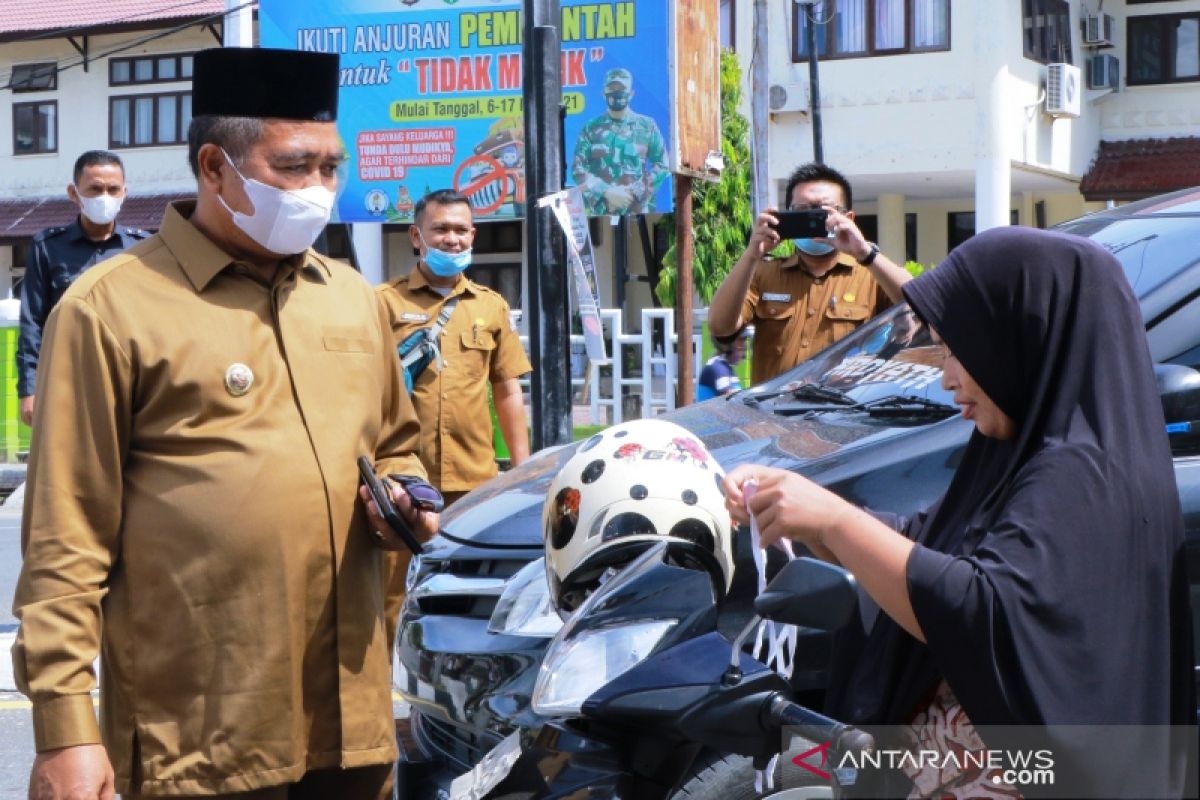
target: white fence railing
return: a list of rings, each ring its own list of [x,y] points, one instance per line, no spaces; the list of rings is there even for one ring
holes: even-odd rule
[[[584,336],[571,335],[572,385],[575,394],[586,385],[591,424],[617,424],[624,420],[626,397],[639,404],[641,418],[647,418],[675,408],[677,381],[677,340],[673,309],[641,309],[640,333],[625,333],[623,312],[619,309],[600,309],[609,358],[607,362],[597,363],[587,361],[583,348]],[[698,376],[701,366],[701,336],[693,334],[693,379]],[[628,349],[634,350],[639,368],[626,372],[626,354]],[[528,336],[520,336],[522,342],[528,353]],[[586,361],[586,366],[581,369],[575,359]]]

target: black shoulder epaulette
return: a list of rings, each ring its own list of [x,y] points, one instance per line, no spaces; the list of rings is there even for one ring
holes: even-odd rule
[[[123,231],[125,235],[133,236],[138,239],[145,239],[152,235],[152,232],[143,229],[131,228],[125,227]]]
[[[43,229],[33,236],[33,242],[40,242],[58,235],[64,232],[68,226],[56,226]]]

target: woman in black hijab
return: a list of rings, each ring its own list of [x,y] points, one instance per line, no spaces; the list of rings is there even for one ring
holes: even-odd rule
[[[1182,519],[1162,413],[1138,305],[1116,260],[1097,244],[1071,235],[1021,228],[1001,228],[979,234],[954,250],[940,266],[903,286],[906,300],[947,351],[942,384],[977,426],[947,492],[931,509],[897,525],[901,533],[796,474],[754,466],[741,467],[726,477],[727,504],[736,518],[747,520],[742,484],[752,478],[758,486],[749,502],[765,544],[783,536],[803,542],[817,555],[847,567],[882,611],[866,626],[841,634],[826,708],[836,717],[858,724],[919,724],[952,710],[977,726],[1196,726],[1190,614],[1183,557]],[[1087,728],[1067,737],[1056,727],[1040,729],[1054,751],[1058,793],[1067,780],[1091,796],[1180,797],[1187,770],[1194,770],[1195,750],[1161,744],[1134,748],[1121,741],[1098,742]]]

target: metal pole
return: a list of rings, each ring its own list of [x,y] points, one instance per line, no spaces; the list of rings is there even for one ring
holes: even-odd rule
[[[557,26],[560,13],[558,0],[523,0],[523,83],[526,160],[526,252],[528,256],[529,300],[529,340],[533,370],[531,377],[532,450],[572,441],[570,370],[566,368],[569,357],[569,336],[566,275],[563,242],[551,209],[537,207],[537,199],[562,189],[562,138],[558,115],[561,104],[560,50]]]
[[[628,277],[628,215],[620,215],[617,225],[613,227],[614,239],[613,257],[614,306],[619,309],[623,309],[625,304],[626,284]]]
[[[816,24],[810,11],[812,5],[799,4],[796,9],[796,13],[806,13],[806,28],[808,57],[808,65],[810,88],[810,112],[812,120],[812,129],[814,161],[824,163],[823,150],[823,142],[820,100],[818,56],[816,29]]]
[[[768,58],[768,36],[767,27],[768,7],[767,0],[755,0],[753,8],[754,14],[754,42],[751,73],[752,158],[754,214],[757,215],[772,205],[769,178],[769,156],[768,93],[769,89]]]
[[[692,330],[693,311],[693,266],[694,248],[692,236],[692,177],[677,174],[674,179],[677,259],[675,313],[677,344],[677,382],[676,407],[688,405],[694,402]]]

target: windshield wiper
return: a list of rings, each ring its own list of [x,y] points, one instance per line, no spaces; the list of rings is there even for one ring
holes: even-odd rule
[[[914,395],[893,395],[861,404],[859,407],[873,417],[905,417],[924,416],[944,418],[958,414],[961,410],[955,405],[932,400]]]
[[[817,384],[804,384],[791,391],[792,398],[800,400],[814,400],[848,406],[854,406],[859,404],[844,392],[835,388]]]
[[[744,398],[743,403],[755,408],[762,403],[787,395],[792,399],[803,400],[813,400],[824,403],[848,406],[853,406],[858,404],[844,392],[835,388],[817,384],[803,384],[797,388],[788,390],[779,390],[757,394],[752,394]]]

